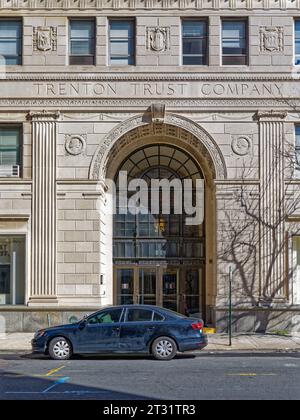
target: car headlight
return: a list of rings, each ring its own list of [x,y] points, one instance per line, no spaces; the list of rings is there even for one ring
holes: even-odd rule
[[[46,331],[44,330],[39,330],[41,331],[37,331],[34,337],[36,339],[38,339],[42,337],[46,334]]]

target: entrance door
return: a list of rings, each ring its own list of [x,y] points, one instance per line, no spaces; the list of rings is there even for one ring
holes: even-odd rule
[[[141,267],[137,265],[133,267],[115,267],[115,301],[118,305],[129,304],[134,304],[157,305],[188,315],[201,317],[202,313],[202,270],[195,268],[174,267],[168,268],[163,266]]]
[[[162,278],[163,299],[162,306],[166,308],[177,312],[178,310],[178,270],[172,270],[166,269],[168,270],[164,270]]]
[[[146,269],[148,268],[139,269],[139,304],[156,305],[158,300],[157,291],[158,290],[157,283],[157,270],[154,268]]]

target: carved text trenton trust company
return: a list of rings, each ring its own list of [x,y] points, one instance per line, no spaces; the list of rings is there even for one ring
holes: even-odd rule
[[[230,83],[218,82],[191,82],[187,83],[181,82],[176,83],[166,82],[127,82],[84,82],[41,82],[33,83],[33,89],[34,95],[40,97],[233,97],[269,97],[286,95],[289,91],[283,83],[247,82],[234,82]]]

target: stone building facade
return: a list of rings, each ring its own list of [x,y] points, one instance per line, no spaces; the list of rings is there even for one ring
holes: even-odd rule
[[[300,50],[299,1],[249,0],[78,0],[0,0],[0,49],[2,53],[0,85],[0,300],[0,313],[8,331],[30,331],[42,326],[65,322],[106,305],[127,301],[155,303],[182,311],[187,303],[210,324],[222,331],[227,329],[229,266],[234,268],[233,285],[234,327],[236,331],[300,330],[300,240],[299,181],[297,161],[300,118],[300,87],[297,55]],[[123,225],[123,238],[116,238],[113,218],[109,210],[110,194],[107,181],[116,177],[121,168],[139,164],[138,152],[144,155],[148,170],[159,166],[177,171],[174,161],[189,162],[190,174],[197,170],[205,180],[205,222],[196,232],[183,236],[182,231],[175,232],[178,221],[155,221],[161,238],[167,230],[173,238],[176,250],[168,255],[158,252],[159,241],[142,234],[137,238],[136,228],[127,221],[114,220]],[[80,54],[72,56],[72,20],[93,22],[94,30],[87,35],[74,32],[74,42],[90,42],[90,56],[81,62]],[[9,61],[5,55],[9,42],[19,43],[19,53],[13,52],[15,61]],[[19,32],[11,34],[4,24],[19,21]],[[140,254],[130,248],[132,241],[139,241]],[[126,236],[127,222],[136,233]],[[123,21],[133,28],[124,32]],[[10,149],[11,139],[18,144]],[[154,224],[148,220],[148,230]]]

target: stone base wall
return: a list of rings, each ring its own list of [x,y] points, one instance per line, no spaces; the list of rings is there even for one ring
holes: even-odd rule
[[[233,333],[253,333],[255,332],[260,333],[284,331],[296,333],[300,333],[300,308],[290,309],[291,310],[277,309],[270,309],[257,308],[253,309],[237,309],[233,310]],[[228,309],[221,308],[216,310],[216,322],[217,332],[222,333],[228,332]]]
[[[76,321],[82,319],[85,315],[90,314],[100,309],[98,308],[84,310],[84,307],[81,310],[69,308],[56,309],[50,308],[44,308],[40,310],[36,308],[32,309],[26,308],[19,308],[21,309],[11,308],[13,309],[0,310],[0,333],[27,332],[34,332],[40,329],[61,325],[68,324]]]

